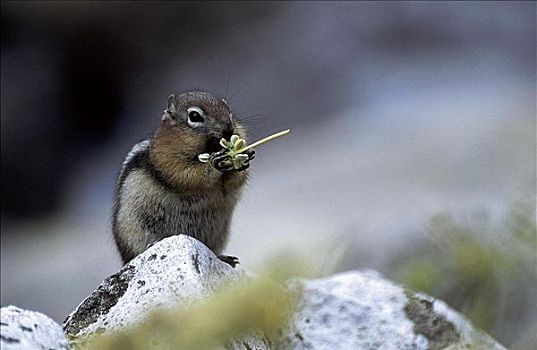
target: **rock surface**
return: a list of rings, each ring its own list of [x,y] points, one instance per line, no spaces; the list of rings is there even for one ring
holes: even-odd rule
[[[375,271],[341,273],[325,278],[308,281],[295,281],[289,288],[299,288],[304,293],[281,345],[291,349],[373,349],[399,350],[440,349],[505,349],[488,336],[475,330],[467,320],[440,301],[424,295],[412,293],[384,279]]]
[[[46,349],[69,349],[69,345],[67,339],[60,326],[48,317],[38,312],[24,310],[14,306],[1,307],[0,314],[0,348],[4,350],[25,349],[23,350]]]
[[[289,288],[303,292],[294,314],[279,343],[273,348],[284,349],[416,349],[505,349],[487,335],[475,330],[467,320],[442,302],[427,296],[410,292],[395,284],[384,279],[374,271],[342,273],[315,280],[296,280],[290,283]],[[244,273],[222,262],[203,244],[188,236],[181,235],[164,239],[133,260],[117,273],[109,277],[69,315],[63,326],[69,336],[84,337],[92,334],[109,332],[139,322],[143,316],[157,307],[179,305],[187,307],[209,295],[221,284],[235,278],[246,278]],[[269,343],[261,337],[249,336],[229,345],[226,349],[269,349]]]
[[[136,324],[148,313],[160,307],[183,306],[187,307],[211,294],[219,285],[234,278],[244,278],[245,274],[223,262],[211,251],[200,242],[189,236],[181,235],[163,239],[132,260],[116,274],[110,276],[69,315],[63,325],[64,331],[71,337],[82,339],[95,333],[108,333],[123,327]],[[249,336],[231,345],[228,349],[267,349],[265,339]]]

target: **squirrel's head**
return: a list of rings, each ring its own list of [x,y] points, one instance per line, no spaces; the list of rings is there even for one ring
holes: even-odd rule
[[[207,92],[199,91],[193,91],[176,95],[169,95],[167,107],[162,117],[161,124],[155,136],[155,140],[170,151],[190,159],[197,161],[197,155],[201,153],[211,153],[221,150],[219,143],[221,137],[229,140],[233,133],[245,138],[245,129],[234,118],[226,101]]]

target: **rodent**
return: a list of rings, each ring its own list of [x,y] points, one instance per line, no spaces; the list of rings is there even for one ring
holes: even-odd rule
[[[227,156],[219,143],[221,138],[229,139],[234,133],[246,140],[246,129],[233,115],[226,101],[205,91],[193,91],[170,96],[159,126],[153,135],[135,145],[128,154],[119,173],[116,189],[112,223],[113,236],[122,259],[126,263],[156,242],[166,237],[181,234],[189,235],[202,242],[224,261],[233,266],[239,261],[236,257],[221,255],[228,238],[231,219],[242,189],[247,181],[249,163],[255,156],[254,150],[248,151],[248,161],[238,170],[225,161]],[[202,153],[211,153],[210,163],[201,163],[197,156]]]

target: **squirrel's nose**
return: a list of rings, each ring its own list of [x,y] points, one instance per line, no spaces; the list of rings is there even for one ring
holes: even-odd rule
[[[225,128],[221,136],[227,140],[229,140],[234,133],[234,131],[230,124],[226,129]]]

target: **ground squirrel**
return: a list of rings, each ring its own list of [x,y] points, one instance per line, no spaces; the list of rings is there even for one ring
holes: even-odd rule
[[[246,180],[249,163],[256,154],[252,151],[247,152],[248,160],[241,169],[233,169],[226,160],[227,155],[218,142],[223,138],[229,140],[234,133],[246,139],[246,129],[234,119],[226,101],[206,92],[194,91],[170,96],[159,127],[152,136],[135,145],[126,157],[118,178],[113,216],[113,233],[116,245],[125,264],[152,244],[166,237],[181,234],[187,234],[203,242],[217,255],[221,254],[228,237],[230,223],[234,209]],[[202,153],[211,153],[210,163],[201,163],[197,156]],[[220,255],[219,258],[233,266],[238,262],[234,257]]]

